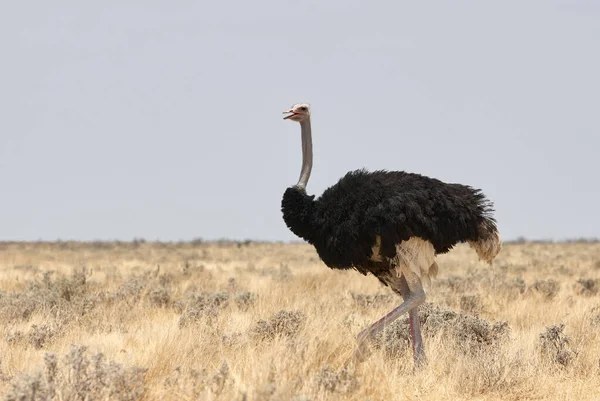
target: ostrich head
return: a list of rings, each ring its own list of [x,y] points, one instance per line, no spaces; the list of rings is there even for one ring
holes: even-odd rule
[[[306,120],[310,117],[310,104],[294,104],[290,109],[283,112],[284,114],[291,113],[283,119],[287,119],[298,122],[302,122]]]

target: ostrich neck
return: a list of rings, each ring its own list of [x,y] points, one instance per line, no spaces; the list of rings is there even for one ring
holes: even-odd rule
[[[300,188],[305,189],[309,180],[312,168],[313,159],[312,144],[311,127],[310,118],[300,122],[301,129],[302,145],[302,167],[299,180],[296,186]]]

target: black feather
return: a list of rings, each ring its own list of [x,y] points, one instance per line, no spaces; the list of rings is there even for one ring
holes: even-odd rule
[[[382,267],[369,260],[377,236],[381,237],[380,255],[392,259],[396,254],[396,244],[412,237],[419,237],[432,243],[436,253],[444,253],[460,242],[481,240],[497,230],[493,215],[493,204],[478,190],[462,184],[448,184],[439,180],[416,174],[399,171],[375,171],[358,170],[348,173],[336,184],[328,189],[316,200],[299,187],[289,187],[283,195],[282,210],[285,223],[294,234],[314,245],[320,257],[327,266],[338,269],[356,268],[364,274],[369,271],[377,275],[374,270]]]

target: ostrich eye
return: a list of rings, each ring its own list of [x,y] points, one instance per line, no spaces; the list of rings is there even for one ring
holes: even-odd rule
[[[300,110],[303,111],[307,111],[307,108],[305,107],[300,107]]]

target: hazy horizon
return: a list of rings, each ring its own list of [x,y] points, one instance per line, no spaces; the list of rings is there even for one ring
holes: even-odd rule
[[[0,14],[0,43],[4,52],[0,80],[0,184],[0,240],[163,240],[220,239],[282,241],[297,240],[281,219],[280,202],[285,188],[296,183],[301,163],[299,125],[282,119],[281,112],[293,103],[308,102],[313,108],[314,166],[307,192],[319,195],[348,171],[360,168],[410,171],[482,189],[495,205],[499,229],[504,240],[600,238],[599,187],[600,111],[600,3],[581,1],[418,3],[325,2],[309,1],[287,4],[270,0],[222,3],[124,1],[117,5],[68,1],[6,4]]]

